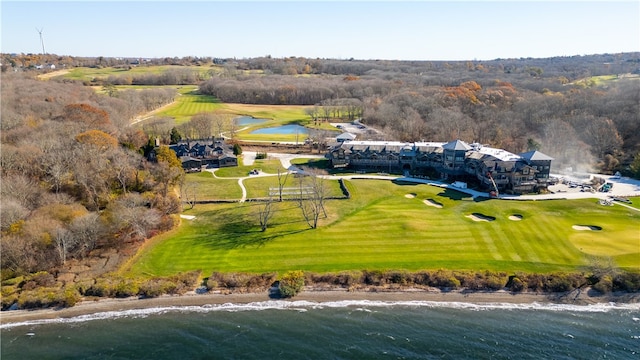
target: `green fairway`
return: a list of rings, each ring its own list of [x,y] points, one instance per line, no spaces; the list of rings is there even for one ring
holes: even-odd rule
[[[348,200],[331,200],[326,206],[329,217],[321,220],[319,229],[310,230],[293,202],[278,203],[276,214],[266,232],[260,232],[256,216],[260,203],[201,205],[184,213],[197,216],[194,220],[184,220],[178,229],[154,239],[140,252],[129,270],[131,274],[152,275],[166,275],[189,270],[256,273],[297,269],[319,272],[371,269],[394,269],[417,270],[422,269],[483,270],[546,272],[581,269],[596,257],[612,258],[620,267],[639,269],[640,265],[639,212],[621,206],[603,207],[594,200],[514,201],[489,200],[477,202],[456,192],[426,185],[397,185],[388,181],[368,180],[347,181],[352,198]],[[493,217],[495,221],[475,221],[467,216],[475,213]],[[588,225],[601,227],[599,231],[573,229],[572,225]],[[429,205],[428,198],[440,204],[442,209]],[[516,213],[523,218],[517,222],[508,218]]]
[[[253,124],[245,129],[239,129],[236,135],[239,139],[250,140],[277,141],[296,141],[296,134],[286,135],[262,135],[248,134],[252,131],[261,127],[278,126],[293,123],[305,124],[311,119],[304,112],[306,107],[302,106],[252,105],[223,103],[212,96],[199,94],[195,86],[184,86],[178,89],[180,94],[172,105],[155,115],[160,117],[165,116],[174,118],[177,124],[190,121],[191,117],[197,114],[207,112],[214,112],[222,114],[228,114],[232,118],[245,115],[265,119],[270,119],[271,121],[259,124]],[[306,139],[306,135],[300,134],[298,139],[301,143]]]
[[[160,117],[165,116],[174,118],[177,124],[189,121],[193,115],[200,113],[219,111],[223,106],[223,104],[213,96],[203,95],[197,93],[197,89],[192,89],[194,90],[182,93],[176,99],[173,105],[155,115]]]

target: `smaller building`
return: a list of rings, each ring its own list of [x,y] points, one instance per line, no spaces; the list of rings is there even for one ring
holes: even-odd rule
[[[169,145],[170,149],[175,152],[177,157],[181,161],[183,169],[188,172],[192,172],[201,171],[202,167],[213,168],[229,167],[238,166],[238,162],[237,158],[233,153],[233,147],[225,142],[221,139],[201,139],[197,140],[185,140],[175,144]],[[150,156],[151,160],[154,156],[154,150]]]
[[[345,132],[336,137],[336,141],[340,143],[341,143],[345,141],[351,141],[356,139],[356,135],[348,132]]]

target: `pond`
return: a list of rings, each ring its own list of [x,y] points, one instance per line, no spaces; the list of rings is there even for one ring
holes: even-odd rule
[[[256,118],[249,116],[242,116],[234,119],[236,125],[239,126],[245,126],[254,124],[258,124],[269,120],[267,119],[262,119]]]
[[[302,134],[308,134],[308,129],[304,127],[299,125],[294,124],[292,125],[287,125],[275,127],[271,127],[258,129],[251,132],[250,134],[297,134],[295,133]]]

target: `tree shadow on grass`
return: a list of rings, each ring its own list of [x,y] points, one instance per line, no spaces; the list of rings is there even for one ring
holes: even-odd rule
[[[403,186],[410,186],[425,185],[420,183],[409,181],[404,181],[399,179],[395,179],[391,181],[396,185]]]
[[[235,212],[223,217],[218,218],[220,222],[216,227],[215,234],[208,239],[209,244],[213,249],[227,250],[250,247],[260,247],[277,238],[302,232],[308,229],[296,229],[285,231],[278,231],[272,228],[267,228],[266,232],[261,231],[254,216],[250,214],[239,214]]]
[[[458,191],[447,188],[443,191],[437,194],[439,196],[445,197],[450,199],[459,201],[462,200],[466,200],[468,201],[473,199],[471,195]]]

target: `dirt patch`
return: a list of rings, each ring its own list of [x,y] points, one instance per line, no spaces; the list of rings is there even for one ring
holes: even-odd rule
[[[414,193],[408,193],[410,194],[406,194],[405,197],[408,198],[415,198],[416,196],[416,194]]]
[[[466,217],[471,219],[475,221],[492,221],[496,220],[496,218],[492,216],[485,215],[480,213],[473,213],[469,215],[466,215]]]
[[[438,208],[443,208],[443,204],[440,203],[432,199],[426,199],[422,201],[426,204],[426,205]]]
[[[523,218],[524,217],[520,214],[513,214],[508,217],[508,219],[514,221],[521,221]]]
[[[602,227],[593,225],[574,225],[571,227],[575,230],[582,231],[598,231],[602,230]]]
[[[37,75],[38,79],[43,80],[47,80],[51,78],[56,76],[60,76],[68,73],[70,71],[67,69],[62,69],[64,70],[60,70],[51,72],[45,74]]]

